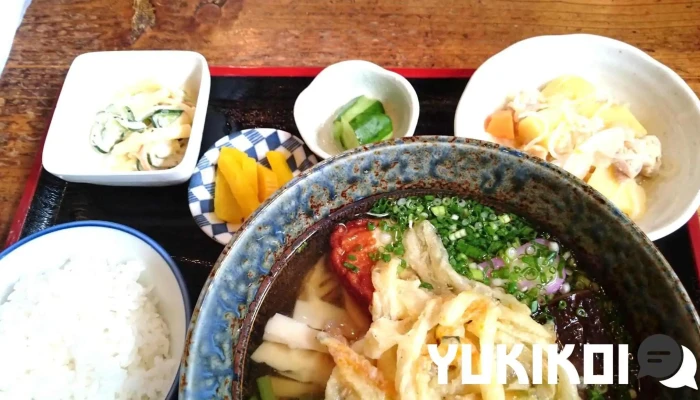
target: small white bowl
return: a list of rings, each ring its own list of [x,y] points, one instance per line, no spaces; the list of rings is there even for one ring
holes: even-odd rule
[[[163,186],[181,183],[189,179],[197,161],[201,144],[211,82],[207,61],[198,53],[187,51],[114,51],[89,53],[78,56],[72,63],[61,91],[47,135],[43,153],[43,168],[65,181],[117,186]],[[146,80],[155,81],[166,87],[183,88],[192,98],[196,107],[189,142],[182,161],[171,169],[154,171],[116,172],[110,170],[104,161],[105,156],[97,152],[90,146],[89,135],[96,113],[108,106],[120,90]]]
[[[393,138],[413,136],[419,116],[419,102],[415,90],[404,77],[367,61],[352,60],[336,63],[325,68],[297,98],[294,108],[294,116],[297,127],[304,141],[313,152],[323,159],[344,152],[332,138],[332,125],[341,107],[358,96],[364,95],[381,101],[393,124]]]
[[[139,280],[142,285],[153,286],[152,294],[158,299],[157,307],[160,315],[168,326],[170,333],[170,356],[179,361],[184,350],[186,332],[191,314],[190,300],[184,280],[175,263],[165,250],[149,237],[131,228],[115,223],[100,221],[80,221],[58,225],[36,233],[21,240],[0,253],[0,304],[5,302],[15,283],[28,268],[40,270],[59,266],[74,256],[106,258],[116,262],[138,260],[144,263],[146,267]],[[178,374],[175,370],[168,398],[176,392]]]
[[[630,104],[631,110],[650,134],[657,135],[662,143],[662,167],[659,176],[654,177],[645,188],[647,192],[647,210],[640,220],[636,222],[651,240],[657,240],[677,230],[693,216],[700,205],[700,164],[696,161],[700,149],[700,136],[696,133],[700,122],[700,102],[695,94],[679,75],[642,51],[628,44],[605,37],[583,34],[535,37],[518,42],[492,57],[480,66],[469,81],[459,103],[455,118],[455,136],[491,141],[493,137],[483,130],[486,117],[505,105],[506,96],[524,89],[539,88],[550,80],[566,74],[581,76],[611,94],[613,98]]]

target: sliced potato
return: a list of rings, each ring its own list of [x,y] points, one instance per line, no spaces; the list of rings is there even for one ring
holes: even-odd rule
[[[646,208],[646,195],[644,189],[632,178],[622,177],[616,170],[612,165],[606,168],[596,168],[587,183],[597,190],[612,202],[617,207],[626,214],[633,220],[639,218],[644,212]]]
[[[644,127],[634,116],[631,112],[628,107],[618,104],[608,104],[596,101],[582,102],[577,107],[577,112],[583,116],[589,118],[596,116],[602,120],[605,128],[620,127],[625,127],[630,129],[635,133],[635,137],[640,138],[647,135],[647,131]]]
[[[546,84],[541,93],[547,98],[558,97],[574,100],[582,99],[593,96],[595,94],[596,90],[594,85],[580,77],[568,75],[564,75],[553,80]]]

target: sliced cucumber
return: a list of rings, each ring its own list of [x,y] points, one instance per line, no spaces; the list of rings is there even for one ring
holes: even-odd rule
[[[91,129],[90,138],[91,145],[98,151],[104,154],[108,154],[116,144],[124,140],[125,134],[124,128],[113,120],[111,120],[104,123],[100,122],[96,122]]]
[[[343,142],[342,144],[343,125],[341,120],[338,119],[333,122],[333,137],[335,141],[343,147],[344,147]]]
[[[143,122],[148,124],[152,119],[153,115],[166,111],[175,111],[181,113],[184,111],[182,109],[175,106],[161,105],[157,105],[146,111],[138,115],[136,115],[136,119]]]
[[[115,118],[115,119],[119,124],[125,128],[130,130],[139,132],[142,131],[148,127],[145,123],[138,121],[133,121],[127,120],[123,118]]]
[[[362,96],[359,96],[353,99],[342,107],[341,107],[335,120],[336,121],[340,121],[342,115],[346,113],[346,111],[356,104],[357,102]]]
[[[377,100],[371,99],[365,96],[360,96],[353,101],[351,106],[340,113],[338,119],[349,122],[361,114],[371,114],[385,113],[384,108],[381,102]]]
[[[127,106],[119,106],[114,104],[110,104],[105,110],[106,113],[119,117],[126,119],[128,121],[136,121],[134,114],[131,109]]]
[[[170,110],[164,109],[156,112],[151,115],[151,120],[153,124],[156,128],[160,128],[167,127],[180,117],[184,110]]]
[[[370,115],[363,113],[349,123],[352,130],[360,145],[363,145],[380,141],[393,133],[393,128],[391,119],[384,114],[378,114]]]
[[[385,114],[385,110],[381,102],[364,96],[361,96],[354,99],[343,107],[334,122],[333,127],[333,136],[335,141],[339,143],[342,148],[349,149],[363,145],[384,140],[392,136],[393,132],[393,127],[391,119]]]
[[[340,141],[341,145],[344,149],[351,149],[357,147],[361,145],[359,142],[357,137],[350,124],[344,121],[339,121],[342,128],[342,133]]]
[[[127,106],[125,106],[124,109],[124,113],[128,121],[136,121],[135,118],[135,117],[131,109]]]

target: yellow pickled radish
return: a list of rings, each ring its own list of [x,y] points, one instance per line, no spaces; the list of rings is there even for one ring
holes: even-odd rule
[[[271,166],[272,170],[277,176],[278,184],[280,187],[282,186],[292,179],[293,175],[291,170],[287,164],[286,158],[281,152],[275,151],[268,151],[266,155],[267,159]]]
[[[243,164],[240,166],[235,157],[219,157],[218,166],[230,186],[234,197],[241,208],[244,218],[248,218],[257,208],[260,204],[257,193],[257,170],[255,161],[247,157],[242,160]],[[251,162],[252,164],[252,174],[251,171]]]
[[[276,174],[271,170],[257,163],[257,167],[258,189],[258,200],[262,202],[272,195],[279,187]]]
[[[244,219],[243,213],[235,198],[232,193],[231,189],[220,168],[216,168],[214,204],[214,214],[220,219],[229,223],[238,224],[242,223]]]

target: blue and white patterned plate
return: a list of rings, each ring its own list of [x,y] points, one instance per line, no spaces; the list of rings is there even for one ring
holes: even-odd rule
[[[196,223],[205,234],[222,244],[226,245],[241,225],[228,223],[216,217],[214,210],[214,202],[216,167],[221,147],[232,147],[244,152],[249,156],[258,160],[260,164],[269,168],[270,166],[266,158],[266,153],[271,150],[277,150],[286,155],[287,163],[295,176],[317,163],[317,158],[305,145],[302,140],[284,131],[266,128],[255,128],[232,133],[218,140],[202,157],[197,164],[189,183],[188,196],[189,208]]]

